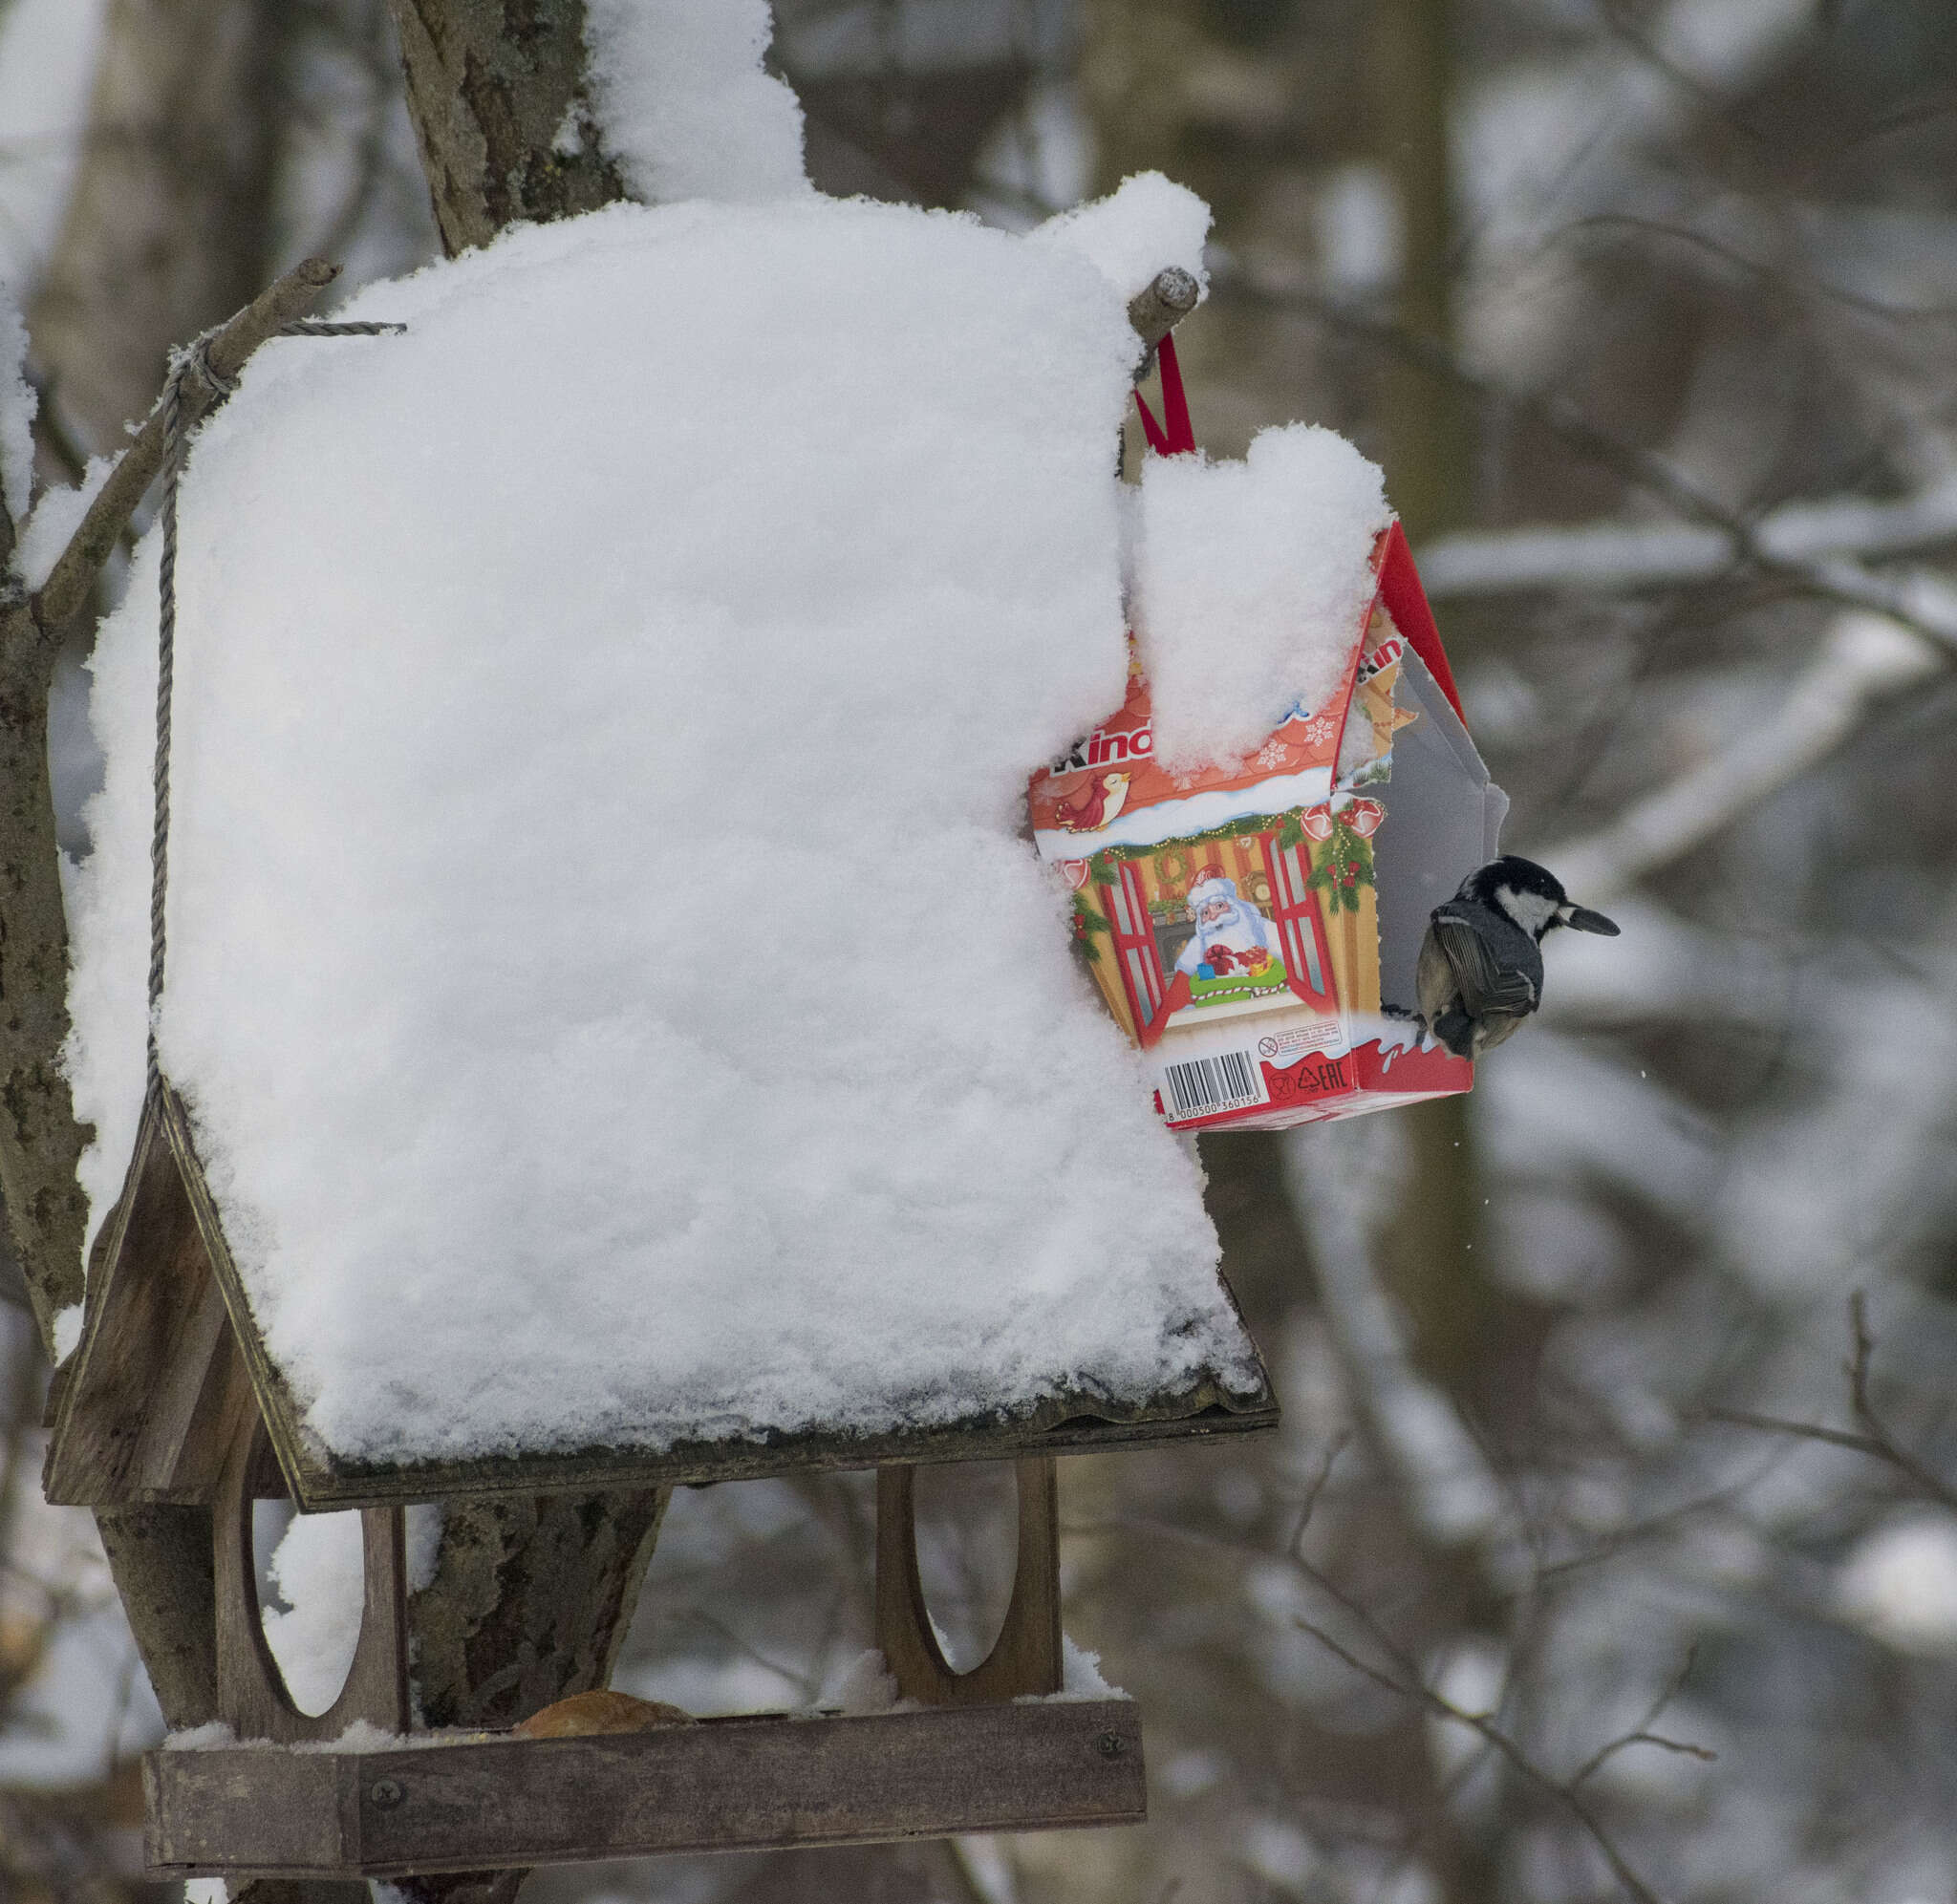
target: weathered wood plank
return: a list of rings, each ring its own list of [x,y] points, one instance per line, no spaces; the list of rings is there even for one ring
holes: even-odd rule
[[[249,1849],[269,1869],[299,1874],[333,1870],[342,1853],[339,1754],[237,1748],[214,1752],[157,1751],[144,1758],[145,1856],[152,1868],[216,1867],[237,1842],[240,1820],[250,1819]]]
[[[307,1511],[489,1493],[602,1492],[711,1483],[811,1471],[860,1469],[896,1464],[1003,1459],[1160,1446],[1217,1436],[1269,1430],[1280,1424],[1279,1408],[1266,1390],[1258,1404],[1240,1407],[1197,1398],[1185,1412],[1166,1413],[1183,1401],[1164,1401],[1164,1414],[1118,1421],[1083,1411],[1052,1420],[1046,1410],[1020,1421],[992,1421],[878,1435],[806,1434],[763,1441],[682,1444],[663,1454],[614,1448],[509,1459],[404,1465],[394,1468],[363,1468],[328,1463],[309,1444],[295,1479],[295,1497]]]
[[[621,1736],[464,1744],[359,1754],[231,1749],[151,1753],[145,1762],[150,1869],[168,1875],[395,1875],[725,1850],[746,1850],[1142,1822],[1147,1812],[1138,1709],[1127,1700],[961,1706],[853,1718],[757,1717]]]
[[[223,1458],[225,1444],[212,1439],[229,1401],[225,1366],[234,1358],[222,1293],[217,1287],[178,1170],[156,1116],[147,1111],[107,1250],[89,1295],[82,1338],[71,1362],[51,1443],[46,1480],[50,1499],[101,1505],[135,1501],[208,1500]]]

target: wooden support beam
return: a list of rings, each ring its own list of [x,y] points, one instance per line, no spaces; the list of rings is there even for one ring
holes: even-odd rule
[[[1063,1682],[1056,1465],[1053,1456],[1023,1458],[1015,1464],[1018,1503],[1018,1545],[1012,1594],[998,1638],[983,1662],[964,1673],[954,1672],[937,1643],[921,1583],[916,1551],[914,1466],[888,1466],[878,1469],[875,1627],[877,1640],[902,1697],[932,1704],[974,1704],[1059,1692]]]
[[[355,1653],[340,1692],[329,1709],[317,1715],[303,1714],[294,1703],[265,1636],[257,1588],[253,1532],[253,1504],[269,1492],[283,1491],[261,1420],[254,1411],[241,1429],[226,1464],[214,1512],[217,1713],[242,1739],[290,1743],[335,1739],[355,1721],[366,1721],[385,1732],[404,1731],[409,1722],[404,1515],[399,1507],[363,1509],[363,1616]]]
[[[153,1751],[144,1760],[147,1865],[157,1874],[296,1877],[404,1875],[686,1852],[874,1842],[961,1833],[1140,1823],[1147,1813],[1138,1708],[1129,1701],[1049,1701],[846,1717],[755,1716],[634,1734],[528,1741],[508,1738],[367,1752],[233,1748]]]

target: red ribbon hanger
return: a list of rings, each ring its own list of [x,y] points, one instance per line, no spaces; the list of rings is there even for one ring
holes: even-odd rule
[[[1172,335],[1165,335],[1156,348],[1163,411],[1163,424],[1158,424],[1137,387],[1134,395],[1146,441],[1150,450],[1159,455],[1194,454],[1196,447],[1185,389]]]

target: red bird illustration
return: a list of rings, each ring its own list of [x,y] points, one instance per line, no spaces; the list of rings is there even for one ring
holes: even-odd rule
[[[1131,776],[1126,772],[1110,771],[1099,776],[1072,799],[1057,803],[1054,813],[1055,822],[1062,829],[1073,832],[1089,832],[1098,830],[1113,819],[1124,804]]]

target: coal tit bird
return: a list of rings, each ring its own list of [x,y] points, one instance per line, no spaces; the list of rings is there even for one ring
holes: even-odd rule
[[[1519,856],[1505,854],[1469,874],[1452,899],[1434,909],[1418,958],[1416,976],[1417,1010],[1430,1037],[1457,1057],[1477,1059],[1511,1036],[1540,1004],[1544,968],[1538,946],[1547,932],[1560,925],[1602,935],[1617,936],[1620,927],[1602,914],[1571,903],[1560,882],[1544,867]]]

